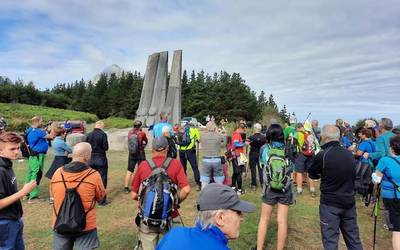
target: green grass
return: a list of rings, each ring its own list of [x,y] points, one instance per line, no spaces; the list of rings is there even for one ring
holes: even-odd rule
[[[137,202],[131,200],[129,196],[123,193],[123,181],[126,173],[127,157],[126,153],[112,151],[108,153],[109,163],[109,179],[108,196],[113,202],[107,207],[97,207],[97,222],[99,235],[101,243],[100,249],[132,249],[136,242],[136,227],[133,223],[133,219],[136,214]],[[296,204],[289,209],[289,227],[287,243],[287,249],[323,249],[320,237],[318,207],[319,201],[310,197],[307,191],[302,196],[296,196]],[[52,233],[50,224],[52,211],[52,207],[45,201],[29,204],[23,201],[25,226],[24,235],[27,249],[52,249]],[[248,174],[244,179],[244,186],[248,192],[241,198],[257,204],[257,212],[246,215],[245,220],[242,224],[240,236],[238,240],[230,242],[230,248],[237,250],[245,250],[255,245],[261,200],[260,195],[260,189],[255,192],[250,191]],[[372,249],[373,221],[371,214],[372,207],[365,208],[362,203],[358,203],[358,221],[364,249]],[[187,200],[182,203],[181,212],[185,225],[192,226],[196,215],[195,204],[198,193],[193,189]],[[383,216],[381,212],[378,217],[377,240],[377,249],[391,249],[391,234],[382,228],[383,222]],[[266,249],[276,249],[275,245],[277,234],[276,213],[274,212],[268,230],[266,244]],[[22,184],[27,169],[26,162],[21,163],[16,162],[14,166],[20,184]],[[45,177],[41,184],[41,198],[47,198],[49,182]],[[46,160],[45,171],[49,168],[53,157],[50,152]],[[192,171],[188,169],[191,184],[194,188]],[[343,241],[341,238],[340,249],[346,249]]]
[[[123,128],[129,128],[133,126],[133,120],[128,119],[124,118],[114,117],[110,117],[104,120],[103,120],[105,124],[105,128],[107,129],[114,128],[122,129]]]
[[[46,122],[50,120],[63,121],[68,119],[73,120],[83,120],[88,123],[92,123],[98,119],[96,115],[88,113],[76,111],[38,106],[22,104],[6,103],[0,103],[0,116],[4,116],[8,123],[8,130],[13,131],[22,131],[28,127],[30,123],[30,119],[35,116],[41,116],[44,120]]]

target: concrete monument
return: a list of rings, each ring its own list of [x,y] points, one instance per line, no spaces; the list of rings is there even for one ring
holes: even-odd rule
[[[168,82],[168,51],[153,54],[149,56],[139,105],[137,112],[137,119],[142,121],[147,126],[151,126],[159,121],[159,114],[162,112],[167,112],[169,118],[169,122],[173,124],[179,123],[181,118],[181,86],[182,64],[182,50],[176,50],[174,52],[170,77]]]

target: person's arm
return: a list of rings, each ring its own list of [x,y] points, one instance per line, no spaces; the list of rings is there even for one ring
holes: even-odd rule
[[[109,147],[107,135],[104,131],[104,135],[102,136],[104,136],[103,143],[103,149],[106,151],[108,151]]]
[[[317,154],[313,162],[308,171],[309,177],[312,179],[318,179],[321,177],[323,161],[323,155],[327,152],[321,152]]]
[[[62,147],[67,153],[68,151],[68,154],[72,153],[72,149],[68,144],[64,142],[62,145]]]
[[[142,145],[146,146],[148,143],[148,139],[145,133],[143,132],[142,131],[143,136],[142,143]]]
[[[375,171],[371,176],[372,177],[372,181],[374,184],[378,184],[381,183],[382,179],[386,169],[386,159],[384,158],[379,161]]]
[[[356,150],[355,156],[358,157],[362,156],[366,150],[366,146],[364,142],[362,142],[359,146],[357,152]]]
[[[99,172],[93,174],[96,175],[96,192],[95,197],[97,202],[101,202],[104,198],[106,195],[106,191],[105,189],[100,175]]]
[[[178,199],[178,203],[180,203],[184,201],[188,196],[190,192],[190,189],[191,191],[190,185],[188,185],[184,187],[180,190],[178,197],[179,201]]]
[[[138,193],[141,181],[141,173],[142,163],[140,163],[138,167],[138,169],[135,174],[132,183],[132,187],[131,198],[134,200],[138,200]]]
[[[378,137],[376,140],[375,147],[376,151],[372,153],[365,153],[363,154],[364,158],[373,160],[377,160],[385,156],[385,145],[383,137]]]
[[[32,181],[24,185],[22,189],[12,195],[0,199],[0,210],[5,208],[9,206],[28,194],[37,186],[37,184],[35,180]],[[1,193],[0,196],[3,196]]]

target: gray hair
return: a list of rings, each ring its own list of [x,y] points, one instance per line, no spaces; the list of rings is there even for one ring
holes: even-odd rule
[[[393,123],[391,119],[387,118],[382,118],[381,120],[381,124],[380,124],[385,130],[390,131],[393,129]]]
[[[202,230],[204,230],[216,224],[214,219],[217,214],[222,212],[228,211],[225,209],[220,209],[218,210],[212,210],[198,211],[198,213],[196,219],[196,223],[199,223],[201,226]]]
[[[254,133],[259,133],[261,131],[262,127],[260,123],[255,123],[253,127],[254,127]]]
[[[207,131],[211,132],[215,132],[217,129],[217,127],[214,121],[209,121],[206,125],[206,127]]]
[[[162,133],[170,132],[170,127],[168,126],[163,126],[162,129]]]
[[[321,131],[321,137],[325,138],[324,139],[324,143],[327,143],[333,141],[339,141],[340,137],[340,131],[338,127],[334,125],[324,125]]]

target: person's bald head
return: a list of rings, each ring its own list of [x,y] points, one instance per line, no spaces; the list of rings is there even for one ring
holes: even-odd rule
[[[330,125],[326,125],[322,128],[321,135],[321,140],[323,144],[333,141],[339,141],[340,137],[340,132],[339,128],[335,125],[329,124]]]
[[[74,146],[72,154],[73,161],[77,161],[86,163],[90,160],[91,156],[92,149],[90,144],[86,142],[80,142]]]

